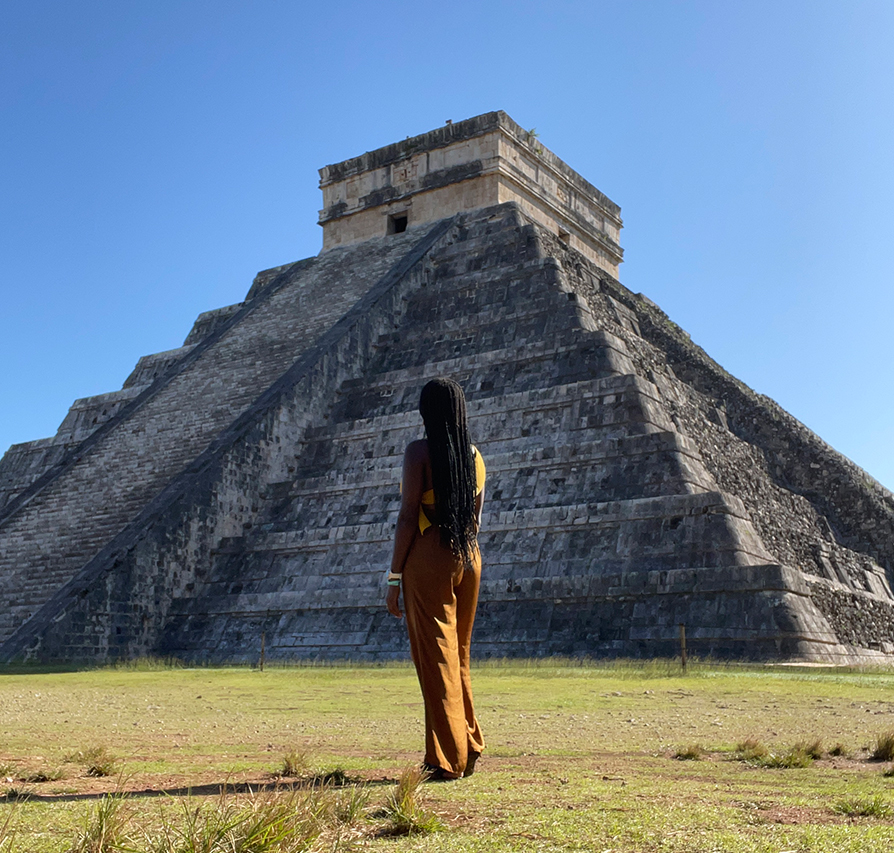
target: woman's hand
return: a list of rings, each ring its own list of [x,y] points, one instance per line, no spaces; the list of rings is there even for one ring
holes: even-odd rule
[[[389,612],[390,613],[397,618],[402,618],[402,613],[399,602],[400,588],[399,586],[389,586],[386,598],[386,606]]]

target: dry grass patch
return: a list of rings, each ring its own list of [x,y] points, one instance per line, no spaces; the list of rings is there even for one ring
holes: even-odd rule
[[[760,762],[769,755],[769,750],[759,739],[752,737],[748,737],[736,745],[736,752],[737,756],[740,760],[752,763]]]
[[[874,746],[870,755],[871,760],[885,762],[894,761],[894,731],[887,731],[877,735]]]
[[[690,744],[675,751],[673,757],[677,760],[701,760],[705,754],[706,750],[699,744]]]
[[[305,753],[299,750],[291,750],[283,755],[281,767],[273,775],[280,778],[296,778],[301,776],[308,771],[309,766],[309,762]]]
[[[84,775],[94,778],[100,778],[114,776],[120,771],[118,760],[105,746],[96,745],[84,750],[80,750],[65,757],[65,762],[82,766],[84,770]]]
[[[426,775],[421,768],[410,767],[403,770],[397,785],[388,798],[384,807],[374,814],[388,821],[387,825],[379,831],[380,835],[400,836],[414,834],[425,834],[445,829],[444,825],[438,816],[424,808],[421,803],[422,793],[420,789]]]

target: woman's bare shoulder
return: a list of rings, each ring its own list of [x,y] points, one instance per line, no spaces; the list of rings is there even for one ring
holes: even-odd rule
[[[407,447],[405,451],[405,458],[410,461],[417,462],[423,462],[427,460],[429,456],[429,449],[427,439],[419,439],[411,442]]]

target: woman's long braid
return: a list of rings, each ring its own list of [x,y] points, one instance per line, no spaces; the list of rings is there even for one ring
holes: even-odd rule
[[[420,398],[420,410],[426,429],[441,542],[466,564],[470,561],[477,538],[477,521],[475,513],[476,481],[476,469],[467,423],[465,400],[461,387],[454,381],[447,379],[435,379],[425,385]]]

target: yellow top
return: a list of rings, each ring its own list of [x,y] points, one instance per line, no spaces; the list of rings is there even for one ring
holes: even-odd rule
[[[428,519],[423,508],[425,506],[435,507],[435,495],[433,489],[429,489],[422,494],[418,520],[420,533],[424,534],[427,529],[432,526],[432,522]],[[486,468],[482,457],[473,444],[472,451],[475,459],[476,473],[476,496],[482,492],[484,488],[486,476]]]

